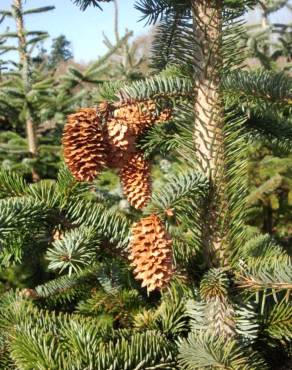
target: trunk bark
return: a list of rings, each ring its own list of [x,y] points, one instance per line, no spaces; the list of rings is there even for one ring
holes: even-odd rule
[[[273,233],[273,211],[270,203],[266,205],[264,205],[263,210],[263,232],[272,235]]]
[[[20,58],[22,78],[24,87],[24,93],[28,94],[31,88],[30,84],[29,67],[29,58],[27,53],[25,31],[23,17],[22,0],[14,0],[14,13],[15,17],[18,39],[19,59]],[[26,117],[26,129],[28,145],[28,150],[32,156],[37,156],[37,145],[36,130],[34,122],[32,117],[32,113],[28,103],[26,103],[26,108],[27,112]]]
[[[33,121],[31,118],[27,118],[26,123],[27,138],[29,151],[32,155],[32,156],[36,156],[37,154],[37,143],[35,129]]]
[[[192,0],[192,6],[194,29],[196,41],[196,52],[197,52],[195,93],[196,97],[194,106],[195,116],[194,138],[197,156],[198,165],[210,180],[210,191],[205,210],[205,216],[203,234],[203,239],[209,265],[225,265],[225,250],[226,239],[224,231],[225,227],[224,223],[226,206],[226,202],[224,198],[224,163],[223,130],[224,119],[223,104],[219,89],[220,81],[220,72],[223,61],[222,58],[222,16],[223,0]]]
[[[114,0],[114,30],[116,41],[117,44],[120,40],[119,31],[119,14],[118,1],[116,0]]]

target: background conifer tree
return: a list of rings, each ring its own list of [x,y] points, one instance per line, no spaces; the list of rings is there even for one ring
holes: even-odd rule
[[[7,37],[16,37],[18,41],[18,45],[17,49],[19,54],[19,66],[22,78],[23,89],[23,93],[26,98],[26,100],[32,88],[30,58],[28,49],[29,45],[33,45],[37,42],[47,37],[47,33],[40,31],[32,31],[28,32],[25,28],[24,21],[24,16],[30,14],[36,14],[48,11],[53,9],[53,7],[46,7],[35,9],[30,9],[24,12],[22,6],[22,0],[15,0],[13,4],[11,12],[5,12],[4,17],[10,16],[14,18],[16,26],[16,32],[6,34]],[[33,155],[37,155],[37,147],[35,123],[33,119],[34,115],[31,106],[31,102],[25,101],[26,128],[27,134],[29,152]],[[34,37],[27,41],[27,36],[32,36]]]
[[[21,68],[22,64],[18,61],[9,61],[8,57],[2,62],[3,67],[0,94],[0,112],[2,128],[0,135],[0,160],[3,168],[16,170],[22,172],[29,179],[33,173],[39,177],[55,178],[60,164],[60,146],[62,129],[67,115],[79,107],[92,104],[94,96],[98,94],[96,87],[111,77],[105,73],[110,65],[114,66],[111,58],[125,43],[133,33],[127,31],[116,43],[112,43],[108,51],[101,58],[82,69],[68,60],[60,73],[60,68],[49,68],[49,56],[43,49],[42,41],[48,37],[47,32],[24,31],[27,43],[27,59],[29,67],[30,93],[25,95]],[[38,149],[37,154],[32,155],[28,145],[26,125],[27,110],[28,102],[34,119],[34,133]],[[10,51],[18,51],[18,47],[13,45],[10,39],[17,39],[16,32],[3,32],[0,48],[4,54]],[[29,9],[25,6],[23,10],[23,17],[29,21],[30,17],[37,16],[40,10],[46,11],[51,7],[44,7],[40,9]],[[2,10],[3,16],[1,20],[4,27],[7,17],[13,18],[13,10]],[[59,62],[57,67],[61,67]]]
[[[264,233],[268,233],[278,240],[286,241],[286,245],[290,245],[290,222],[291,204],[289,196],[291,188],[290,154],[283,148],[280,150],[272,145],[271,141],[268,141],[254,146],[249,150],[249,183],[250,193],[248,202],[251,206],[250,216],[251,224],[260,228]],[[281,10],[281,14],[291,14],[291,5],[289,1],[263,1],[259,2],[256,8],[261,15],[261,22],[253,24],[247,25],[248,44],[248,53],[251,60],[247,63],[252,67],[257,67],[259,62],[262,68],[270,70],[290,70],[291,41],[291,25],[272,20],[279,16],[277,12]],[[265,119],[269,121],[276,118],[268,111]],[[290,118],[286,116],[286,125],[290,125]]]
[[[9,39],[17,39],[17,46],[9,46],[4,45],[3,51],[17,50],[18,54],[18,59],[17,68],[18,72],[11,86],[5,82],[6,89],[2,92],[3,96],[6,92],[6,100],[16,100],[16,106],[21,105],[21,114],[25,122],[25,126],[27,141],[28,152],[34,159],[38,154],[38,148],[36,131],[37,129],[37,117],[35,104],[36,98],[41,99],[42,90],[47,87],[49,80],[47,79],[40,84],[40,80],[35,87],[35,81],[33,77],[32,62],[31,54],[36,44],[48,37],[48,33],[41,31],[28,31],[25,27],[24,18],[29,15],[43,13],[55,9],[52,6],[23,10],[22,0],[15,0],[10,11],[2,11],[3,21],[7,17],[15,19],[15,32],[7,32],[1,35]],[[38,174],[33,167],[32,174],[35,180],[39,178]],[[15,106],[11,101],[10,106]]]
[[[71,49],[71,42],[66,39],[65,35],[61,35],[54,39],[53,39],[49,61],[50,64],[52,68],[55,68],[59,63],[63,61],[67,61],[73,58],[73,55]]]
[[[281,10],[284,12],[291,13],[292,8],[289,0],[273,0],[271,1],[260,1],[256,8],[260,13],[260,22],[253,24],[247,26],[248,43],[250,50],[250,56],[257,59],[263,68],[268,69],[276,69],[281,59],[285,69],[290,69],[291,55],[291,24],[287,23],[273,22],[271,18],[275,14]]]

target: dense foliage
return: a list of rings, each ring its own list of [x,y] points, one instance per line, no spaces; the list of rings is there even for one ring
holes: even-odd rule
[[[0,123],[6,128],[0,134],[0,369],[87,369],[110,370],[191,369],[278,370],[291,368],[292,312],[290,294],[292,286],[291,244],[292,174],[291,78],[288,72],[291,50],[289,29],[279,36],[277,46],[269,45],[269,32],[261,39],[243,24],[243,15],[252,7],[265,4],[264,16],[288,3],[281,1],[140,0],[135,3],[145,20],[156,27],[149,70],[145,74],[145,58],[135,55],[136,46],[130,44],[128,32],[121,38],[116,33],[116,45],[112,45],[107,38],[108,54],[81,70],[72,64],[68,41],[58,37],[49,59],[55,61],[52,66],[33,56],[31,46],[48,36],[44,33],[26,31],[23,19],[27,15],[47,11],[50,7],[23,11],[21,0],[15,0],[11,11],[3,11],[1,21],[8,17],[18,20],[16,34],[6,33],[0,37],[0,49],[6,52],[12,48],[7,42],[11,36],[18,39],[19,61],[12,67],[1,61]],[[135,147],[152,165],[153,190],[150,202],[141,211],[131,207],[119,185],[117,173],[110,167],[91,183],[77,181],[62,162],[61,135],[67,115],[82,107],[97,107],[98,118],[105,129],[118,110],[139,104],[155,106],[159,116],[166,108],[171,114],[161,122],[155,121],[135,137]],[[165,226],[172,242],[172,282],[164,289],[147,292],[131,267],[140,265],[140,261],[129,261],[136,226],[153,215]],[[83,10],[90,6],[102,7],[104,1],[73,1]],[[35,152],[29,144],[27,122],[32,122]],[[250,57],[257,58],[262,68],[253,68]],[[285,58],[285,72],[276,60],[280,56]],[[68,63],[66,72],[59,76],[61,63]],[[144,237],[142,228],[139,241]]]

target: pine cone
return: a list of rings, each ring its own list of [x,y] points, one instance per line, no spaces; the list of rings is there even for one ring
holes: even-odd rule
[[[96,109],[90,108],[85,108],[74,114],[69,115],[67,123],[64,130],[63,140],[64,152],[64,158],[66,163],[74,177],[79,181],[93,181],[106,163],[106,154],[104,141],[102,131]]]
[[[113,106],[107,105],[102,102],[98,108],[99,113],[108,118],[105,130],[105,139],[107,143],[108,153],[108,161],[107,163],[109,167],[120,168],[127,164],[128,161],[135,151],[135,143],[138,135],[139,135],[147,128],[157,122],[167,121],[170,117],[171,113],[170,109],[165,109],[159,112],[156,103],[150,100],[149,101],[136,103],[131,103],[118,108],[111,112]],[[111,114],[111,119],[107,117],[112,113]]]
[[[171,116],[171,112],[170,109],[165,109],[159,112],[156,104],[153,100],[148,100],[148,101],[130,104],[128,104],[119,108],[114,111],[114,118],[126,123],[131,130],[134,134],[136,136],[140,135],[143,131],[151,126],[156,123],[163,122],[169,120]]]
[[[148,292],[161,289],[168,284],[173,274],[172,259],[172,242],[164,227],[162,222],[159,217],[154,214],[140,220],[132,226],[132,239],[130,245],[130,254],[129,258],[132,262],[132,266],[135,267],[134,272],[136,276],[136,279],[142,280],[142,287],[147,287]]]
[[[135,151],[135,143],[136,137],[133,133],[129,128],[126,122],[124,122],[118,119],[113,118],[109,120],[108,119],[106,127],[105,138],[107,145],[108,151],[107,155],[108,159],[107,163],[109,167],[121,168],[125,164],[126,164]]]
[[[38,292],[37,294],[36,290],[30,288],[26,288],[22,289],[19,293],[20,297],[34,299],[38,298]]]
[[[137,152],[132,154],[128,161],[120,171],[120,177],[122,184],[124,193],[126,196],[130,204],[137,209],[140,209],[146,206],[151,197],[151,186],[150,167],[149,162],[144,159],[143,154]]]

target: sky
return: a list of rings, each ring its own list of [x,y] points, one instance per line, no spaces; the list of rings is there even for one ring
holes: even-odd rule
[[[97,8],[89,7],[84,13],[80,9],[69,0],[24,0],[24,9],[32,8],[50,5],[54,5],[56,9],[50,12],[36,15],[28,15],[26,18],[26,25],[29,30],[41,30],[48,31],[52,39],[63,33],[72,44],[74,57],[77,62],[89,62],[104,54],[108,50],[103,43],[102,31],[114,42],[113,28],[114,12],[113,3],[106,3],[102,4],[103,12]],[[120,36],[127,29],[134,31],[134,36],[138,36],[148,31],[150,27],[145,27],[145,20],[139,21],[141,17],[141,13],[134,8],[135,0],[118,0],[119,4],[119,11],[120,15],[119,20]],[[292,22],[291,13],[284,10],[273,16],[272,22]],[[9,9],[14,0],[0,0],[0,9]],[[12,21],[6,20],[0,26],[0,32],[4,31],[8,25],[13,31],[14,27]],[[47,40],[44,46],[49,49],[52,40]],[[252,14],[252,21],[256,21],[257,14]]]
[[[106,3],[102,4],[103,11],[97,8],[90,7],[83,12],[69,0],[27,0],[23,2],[25,9],[51,5],[56,6],[53,11],[46,13],[26,15],[26,25],[29,30],[40,30],[47,31],[52,39],[63,33],[72,44],[75,60],[79,62],[88,62],[102,55],[108,50],[103,43],[102,31],[114,42],[113,30],[114,12],[114,8],[113,3]],[[134,9],[135,0],[119,0],[119,23],[120,35],[122,36],[126,28],[134,32],[135,37],[147,32],[149,28],[145,27],[145,21],[138,21],[141,17],[141,13]],[[0,9],[9,9],[14,0],[0,0]],[[7,26],[14,30],[14,24],[7,19],[0,25],[0,32],[3,32]],[[46,48],[50,47],[51,41],[44,43]]]

